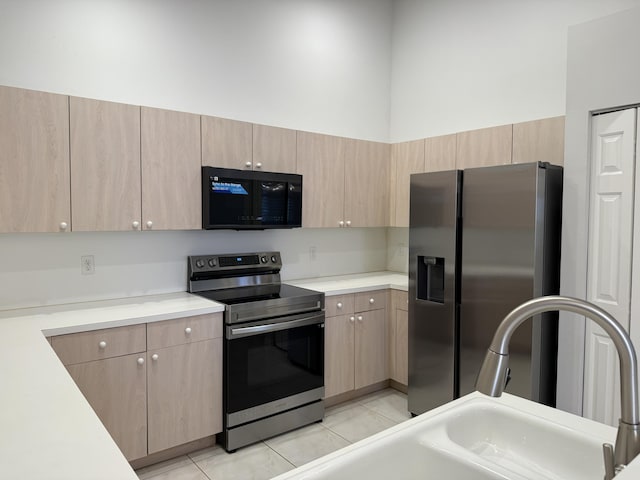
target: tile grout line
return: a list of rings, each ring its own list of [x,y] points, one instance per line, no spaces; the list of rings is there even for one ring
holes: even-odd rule
[[[191,461],[202,473],[208,480],[215,480],[208,476],[208,475],[192,457],[188,454],[187,455],[187,456]]]
[[[259,443],[261,443],[271,450],[283,459],[293,467],[294,469],[298,467],[295,465],[290,461],[283,455],[265,442],[263,441]]]

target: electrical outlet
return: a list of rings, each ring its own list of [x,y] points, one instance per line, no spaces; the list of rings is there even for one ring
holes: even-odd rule
[[[316,261],[316,252],[317,250],[315,246],[310,246],[309,248],[309,252],[310,260],[314,261],[315,259]]]
[[[95,269],[94,256],[92,255],[81,256],[81,274],[86,275],[91,275],[95,273]]]

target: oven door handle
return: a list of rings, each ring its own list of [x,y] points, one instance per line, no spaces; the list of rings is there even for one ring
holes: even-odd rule
[[[231,328],[230,331],[229,338],[237,338],[254,335],[261,334],[283,330],[315,324],[324,324],[324,314],[320,314],[289,321],[250,326],[246,327]]]

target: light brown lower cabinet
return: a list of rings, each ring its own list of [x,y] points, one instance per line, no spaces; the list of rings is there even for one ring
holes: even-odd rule
[[[147,414],[146,365],[143,353],[110,358],[66,366],[69,373],[115,442],[128,460],[140,458],[147,455]]]
[[[52,337],[52,345],[81,391],[127,459],[136,460],[160,451],[219,433],[222,429],[222,324],[221,313],[181,318],[159,322]],[[99,358],[106,355],[111,358]]]
[[[148,366],[148,454],[160,451],[214,434],[222,430],[222,419],[221,415],[222,403],[222,344],[220,339],[212,339],[147,352]]]
[[[390,368],[390,378],[405,386],[408,385],[408,309],[407,292],[392,290],[391,295],[390,322],[389,356]]]
[[[378,291],[328,297],[325,302],[327,312],[343,312],[345,314],[327,317],[325,321],[325,397],[327,398],[389,379],[387,365],[387,343],[386,290]]]
[[[355,319],[353,313],[349,314],[325,318],[325,397],[329,398],[335,395],[349,391],[354,389],[354,380],[355,358],[353,352],[355,330],[354,325]]]
[[[357,389],[383,381],[389,378],[387,370],[387,362],[386,309],[378,309],[371,311],[356,313],[355,332],[355,362],[354,379],[355,389]]]

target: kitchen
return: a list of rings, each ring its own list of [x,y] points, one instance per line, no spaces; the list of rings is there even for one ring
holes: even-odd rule
[[[448,52],[470,69],[465,86],[443,74],[412,88],[417,62],[426,58],[451,70],[439,49],[423,51],[426,40],[411,48],[411,33],[422,30],[412,22],[424,17],[423,6],[400,2],[393,21],[403,27],[391,31],[391,3],[381,1],[368,9],[365,23],[355,1],[342,8],[330,2],[315,2],[314,10],[294,9],[289,2],[266,6],[258,2],[186,10],[175,4],[166,4],[162,10],[143,4],[77,5],[71,2],[48,3],[33,11],[15,2],[5,2],[2,29],[2,73],[0,84],[70,95],[189,112],[326,134],[391,143],[564,115],[565,27],[637,5],[634,1],[603,5],[553,7],[553,13],[528,5],[527,22],[517,23],[517,12],[504,12],[504,36],[520,27],[524,42],[541,37],[558,39],[552,45],[539,41],[539,50],[513,64],[515,40],[505,47],[495,32],[495,11],[470,6],[463,18],[455,7],[438,6],[444,19],[427,32],[451,43]],[[377,271],[406,271],[407,228],[382,226],[365,228],[319,228],[274,232],[224,232],[180,231],[2,235],[2,287],[0,305],[11,308],[185,291],[186,255],[207,252],[280,250],[285,260],[282,273],[284,280]],[[80,275],[80,258],[87,255],[95,258],[95,275]],[[538,32],[537,25],[546,25],[550,18],[566,20],[552,35]],[[201,32],[210,44],[203,52],[193,49],[193,32]],[[514,76],[527,72],[517,89],[513,89]],[[452,32],[467,32],[457,44],[451,38]],[[470,37],[480,51],[468,50]],[[418,112],[432,112],[426,119]],[[478,58],[489,61],[478,66]],[[163,52],[150,57],[149,51]]]

